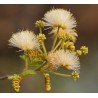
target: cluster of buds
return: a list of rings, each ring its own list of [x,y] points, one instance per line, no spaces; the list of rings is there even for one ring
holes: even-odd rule
[[[40,20],[38,21],[36,21],[35,26],[37,27],[44,28],[44,21]]]
[[[71,76],[75,81],[78,77],[79,79],[79,73],[77,71],[73,71],[71,74]]]
[[[74,51],[75,50],[75,46],[73,42],[68,42],[70,41],[64,43],[64,48],[66,49],[70,49],[68,50]]]
[[[37,40],[38,38],[39,42],[43,41],[47,38],[46,37],[45,35],[40,33],[41,34],[37,35]]]
[[[80,49],[85,56],[88,52],[88,47],[84,46],[83,45]]]
[[[78,35],[75,33],[68,33],[64,30],[61,28],[59,28],[57,35],[59,39],[61,39],[65,41],[70,41],[75,42],[76,38],[74,37]]]
[[[79,51],[78,49],[76,52],[78,56],[81,56],[82,54],[86,55],[88,52],[88,47],[84,46],[82,46]]]

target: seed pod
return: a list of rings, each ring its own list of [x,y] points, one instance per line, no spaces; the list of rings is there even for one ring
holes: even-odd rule
[[[15,91],[18,92],[19,92],[20,88],[20,85],[21,77],[18,77],[12,80],[12,85]]]
[[[50,75],[48,73],[44,73],[45,83],[45,87],[46,91],[50,91],[51,90],[51,86]]]

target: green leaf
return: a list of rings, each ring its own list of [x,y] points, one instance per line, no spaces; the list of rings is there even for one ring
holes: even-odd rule
[[[24,60],[25,60],[25,55],[20,55],[19,57]]]
[[[21,75],[24,76],[29,75],[33,75],[37,73],[33,70],[26,70],[24,71],[23,71]]]
[[[42,60],[34,59],[30,65],[28,66],[39,66],[44,62]]]
[[[32,57],[27,57],[29,56],[26,57],[29,64],[35,59]],[[25,55],[20,55],[20,58],[25,61]]]

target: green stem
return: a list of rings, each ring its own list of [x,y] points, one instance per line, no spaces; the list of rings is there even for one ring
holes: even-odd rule
[[[64,42],[63,40],[59,48],[60,49],[64,49]]]
[[[58,73],[59,72],[49,72],[54,74],[57,75],[67,77],[71,77],[71,75]]]
[[[41,43],[45,56],[46,58],[47,54],[46,48],[43,40],[42,42],[41,42]]]
[[[34,69],[36,71],[40,70],[40,68],[41,68],[45,65],[46,61],[44,61],[41,65]]]
[[[42,34],[42,29],[43,28],[39,27],[40,34]]]
[[[28,68],[28,61],[26,53],[26,51],[24,52],[25,58],[25,70],[29,69]]]
[[[62,43],[62,49],[64,49],[64,40]]]
[[[38,51],[42,54],[43,52],[39,47]]]
[[[62,41],[63,40],[60,40],[53,50],[54,51],[58,48]]]
[[[59,30],[59,28],[58,26],[57,32],[54,39],[53,46],[52,44],[52,49],[50,50],[53,50],[55,46],[57,39],[57,34]]]
[[[46,48],[44,42],[44,41],[41,41],[41,44],[46,58],[47,54]],[[42,34],[42,28],[39,28],[40,34]],[[41,51],[40,50],[40,52],[41,52]]]
[[[52,51],[56,43],[57,39],[57,34],[54,39],[53,46],[52,44],[52,49],[51,49]]]

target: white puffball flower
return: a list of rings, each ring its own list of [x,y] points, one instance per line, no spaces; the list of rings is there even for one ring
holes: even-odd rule
[[[68,32],[75,28],[77,23],[76,22],[75,18],[74,18],[72,13],[69,11],[62,9],[52,9],[46,13],[45,14],[43,19],[45,22],[45,26],[54,28],[55,27],[60,27],[67,30],[65,31],[69,31]]]
[[[57,50],[57,51],[53,53],[54,52],[50,52],[48,55],[48,61],[47,65],[54,69],[56,69],[61,66],[63,66],[69,70],[78,70],[80,66],[79,57],[73,52],[68,51],[70,50],[63,51],[65,50]]]
[[[9,46],[11,46],[19,48],[22,50],[26,51],[27,50],[33,50],[38,49],[40,45],[37,39],[35,34],[34,33],[34,32],[26,30],[24,31],[22,31],[12,34],[12,36],[9,40],[8,43],[9,41]]]

